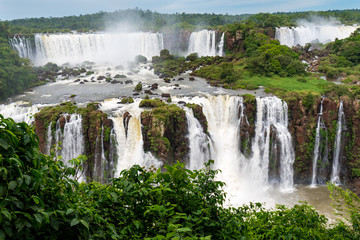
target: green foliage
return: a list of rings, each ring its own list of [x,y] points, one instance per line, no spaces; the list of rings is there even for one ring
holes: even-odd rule
[[[305,66],[301,62],[298,57],[296,53],[286,46],[273,43],[269,44],[266,44],[259,47],[252,57],[249,57],[246,62],[247,64],[246,68],[253,74],[266,75],[270,76],[276,74],[283,77],[288,76],[301,75],[305,75]]]
[[[235,72],[233,64],[229,63],[223,63],[221,66],[220,79],[226,83],[232,83],[236,81],[239,77],[239,75]]]
[[[134,101],[132,97],[128,97],[130,98],[122,98],[121,101],[122,104],[130,103],[134,103]]]
[[[351,223],[352,233],[354,238],[360,238],[360,198],[354,193],[347,189],[345,190],[338,186],[335,186],[335,184],[328,184],[328,187],[331,193],[331,197],[334,203],[333,206],[336,210],[338,215],[345,217],[346,220]]]
[[[186,61],[194,61],[198,59],[199,58],[198,53],[193,53],[189,54],[186,58]]]
[[[135,90],[137,91],[141,91],[142,89],[142,85],[143,84],[139,83],[135,86]]]
[[[4,99],[20,92],[37,84],[37,78],[32,72],[29,59],[20,58],[15,50],[10,47],[7,36],[8,34],[8,25],[4,23],[0,22],[0,100],[4,100]]]
[[[140,102],[139,107],[143,108],[145,107],[150,108],[154,108],[164,106],[167,104],[165,103],[161,100],[156,98],[157,99],[145,99]]]
[[[274,210],[266,210],[259,203],[246,205],[238,208],[224,208],[225,195],[222,189],[224,183],[216,180],[217,170],[211,170],[211,164],[215,161],[209,161],[204,169],[192,171],[184,168],[184,164],[166,165],[161,169],[145,169],[135,165],[127,170],[123,170],[118,178],[112,179],[112,184],[100,184],[95,182],[87,184],[80,184],[74,180],[77,168],[66,167],[63,163],[39,152],[37,138],[32,129],[25,123],[16,124],[13,120],[0,117],[0,235],[2,239],[174,239],[352,239],[359,239],[359,198],[354,194],[335,187],[335,199],[341,199],[343,205],[350,216],[351,228],[340,222],[332,226],[326,226],[327,220],[307,204],[298,204],[291,208],[279,205]],[[80,164],[82,159],[76,159],[75,163]]]

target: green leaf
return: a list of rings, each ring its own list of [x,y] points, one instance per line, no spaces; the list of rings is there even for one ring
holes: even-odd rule
[[[54,230],[58,231],[59,229],[59,222],[56,218],[52,218],[51,221],[51,223],[50,223]]]
[[[12,236],[12,231],[11,227],[7,226],[3,226],[3,230],[4,229],[6,234],[10,237]]]
[[[10,146],[4,139],[0,139],[0,146],[6,150],[8,150],[9,146]]]
[[[138,221],[133,221],[134,224],[137,229],[139,229],[140,225],[140,222]]]
[[[0,232],[0,240],[5,240],[5,234],[1,229]]]
[[[41,199],[39,197],[35,196],[32,197],[32,198],[36,205],[37,204],[38,205],[40,203]]]
[[[80,220],[80,224],[81,222],[89,231],[89,225],[86,221],[82,220]]]
[[[8,188],[11,190],[15,189],[17,185],[17,182],[16,181],[12,181],[8,184]]]
[[[4,216],[8,218],[9,221],[11,221],[11,215],[7,209],[2,209],[1,211]]]
[[[68,215],[74,212],[74,209],[70,209],[72,208],[68,209],[66,212],[66,215]]]
[[[25,226],[26,222],[24,219],[20,218],[18,218],[15,223],[15,226],[18,232],[20,232],[23,228]]]
[[[180,228],[176,231],[181,232],[191,232],[192,230],[188,227],[183,227],[185,228]]]
[[[45,220],[46,224],[47,223],[51,222],[49,220],[49,214],[46,212],[40,212],[43,216]]]
[[[74,226],[78,224],[79,222],[80,221],[76,218],[75,218],[71,221],[70,226]]]
[[[42,222],[43,216],[42,218],[41,214],[37,213],[35,214],[34,215],[34,216],[37,222],[41,224]]]
[[[25,182],[28,186],[31,182],[31,177],[27,175],[24,176],[25,180]]]

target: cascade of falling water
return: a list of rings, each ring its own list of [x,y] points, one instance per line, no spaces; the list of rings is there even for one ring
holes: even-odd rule
[[[52,130],[52,122],[50,122],[50,123],[47,130],[47,139],[46,154],[49,155],[51,154],[51,149],[53,141]]]
[[[163,47],[163,35],[158,33],[133,32],[135,33],[79,33],[75,34],[71,33],[63,34],[35,34],[35,41],[38,63],[43,64],[50,61],[58,64],[62,64],[67,62],[74,63],[81,63],[85,61],[92,61],[98,63],[110,62],[115,63],[124,63],[128,61],[133,61],[136,55],[142,55],[148,58],[159,54]]]
[[[301,26],[293,28],[283,27],[276,29],[275,38],[279,40],[281,45],[286,45],[292,47],[298,45],[304,46],[308,43],[316,42],[317,41],[324,44],[333,41],[337,38],[342,39],[349,37],[351,33],[355,31],[359,26],[343,26],[345,25],[337,26],[322,26],[310,25],[308,26]]]
[[[224,47],[224,43],[225,43],[224,39],[225,37],[225,33],[222,33],[219,44],[218,45],[218,50],[217,55],[222,56],[224,56],[224,50],[223,52]]]
[[[105,169],[108,174],[109,179],[110,178],[114,177],[115,169],[115,167],[117,163],[117,154],[116,150],[117,146],[116,140],[116,136],[114,128],[112,128],[110,134],[109,159],[107,166],[106,164],[106,169]]]
[[[82,119],[81,115],[77,114],[71,114],[69,119],[68,120],[65,116],[66,121],[63,132],[62,139],[62,144],[61,155],[66,163],[70,160],[78,157],[79,155],[84,154],[84,138],[82,128]]]
[[[255,135],[252,147],[253,154],[250,163],[250,169],[252,178],[263,185],[268,183],[269,162],[270,148],[270,142],[272,129],[276,134],[276,139],[280,152],[280,188],[283,190],[292,190],[293,186],[293,165],[295,158],[295,156],[292,144],[292,138],[288,129],[287,104],[276,97],[258,98],[256,98],[257,108],[257,112],[255,128]]]
[[[31,60],[35,59],[34,58],[32,49],[31,42],[30,40],[20,36],[15,36],[11,39],[10,40],[10,44],[13,49],[17,50],[18,53],[20,57],[24,58],[28,58]]]
[[[203,128],[199,122],[194,116],[192,109],[185,107],[186,114],[188,126],[188,135],[190,152],[189,153],[190,157],[189,158],[189,163],[187,164],[187,168],[193,170],[198,170],[204,167],[204,163],[205,163],[210,159],[209,144],[209,138],[204,132]]]
[[[316,129],[315,142],[314,148],[313,157],[312,177],[311,186],[316,186],[317,182],[317,167],[318,161],[321,156],[320,149],[320,145],[321,137],[320,132],[321,128],[325,128],[326,130],[326,127],[323,121],[323,102],[324,98],[321,99],[320,111],[318,115],[317,125]]]
[[[269,157],[271,149],[271,132],[274,132],[276,137],[274,140],[279,151],[280,167],[279,179],[280,177],[280,190],[289,191],[293,189],[293,165],[295,158],[291,135],[288,129],[288,111],[286,103],[275,97],[257,98],[257,113],[255,127],[255,135],[252,146],[252,155],[250,159],[246,159],[240,151],[240,147],[242,139],[240,139],[240,123],[248,123],[244,111],[244,105],[242,97],[228,96],[209,96],[204,97],[182,98],[182,101],[195,103],[201,105],[204,113],[208,122],[208,131],[211,138],[210,145],[211,152],[210,157],[215,160],[215,169],[221,169],[220,179],[228,184],[226,189],[230,194],[243,191],[240,189],[248,189],[248,185],[259,188],[259,187],[268,185],[269,163]],[[174,98],[174,102],[181,100]]]
[[[341,183],[340,178],[340,157],[342,141],[342,133],[346,123],[345,122],[345,115],[343,109],[343,101],[340,101],[338,112],[337,128],[335,141],[334,148],[333,162],[332,169],[331,178],[331,182],[336,183],[334,184],[339,184]]]
[[[34,119],[33,115],[37,113],[39,110],[36,106],[24,106],[24,102],[16,102],[18,103],[5,104],[0,104],[0,114],[4,116],[3,117],[7,118],[11,118],[16,122],[26,122],[27,124],[31,124],[34,120]]]
[[[224,37],[224,33],[221,37],[221,39],[218,45],[216,43],[216,31],[208,30],[204,30],[200,31],[191,33],[189,40],[188,53],[189,54],[194,53],[198,53],[199,56],[210,56],[223,55]]]
[[[102,126],[101,130],[101,134],[100,139],[97,139],[96,142],[96,146],[95,148],[96,152],[94,165],[93,172],[94,179],[98,181],[104,181],[104,173],[106,170],[106,165],[107,161],[105,157],[103,135],[104,133],[104,127]]]
[[[244,177],[241,171],[241,168],[243,157],[240,151],[240,138],[239,129],[240,125],[239,110],[243,104],[243,99],[240,97],[225,95],[214,96],[210,95],[204,97],[183,98],[179,99],[174,98],[174,101],[184,101],[198,104],[202,106],[203,112],[206,117],[208,124],[208,130],[210,138],[209,144],[210,146],[210,158],[215,160],[214,169],[220,169],[221,171],[218,176],[219,180],[223,181],[227,183],[226,191],[230,194],[237,193],[242,183],[241,181]],[[190,165],[200,166],[204,158],[200,158],[200,162],[190,163]],[[197,159],[192,159],[192,161],[197,161]]]
[[[61,126],[60,117],[56,124],[55,139],[55,143],[61,148],[60,151],[56,151],[56,157],[61,156],[63,161],[66,165],[71,166],[69,160],[76,158],[80,155],[84,154],[85,149],[84,146],[84,138],[82,128],[82,119],[81,115],[77,114],[67,114],[63,115],[64,119],[65,119],[65,123],[62,131]],[[78,173],[76,177],[79,181],[83,181],[86,179],[82,175],[82,173]]]
[[[116,136],[117,148],[116,146],[118,159],[116,166],[115,176],[119,176],[122,170],[130,168],[132,165],[137,164],[146,168],[153,166],[158,169],[163,163],[159,161],[150,153],[145,153],[143,149],[143,140],[141,128],[141,122],[140,115],[142,110],[139,107],[139,100],[136,100],[135,103],[126,105],[117,112],[116,111],[115,116],[111,118],[114,124],[114,129]],[[126,130],[124,124],[123,117],[126,112],[130,113],[131,117],[128,122],[128,130],[126,135]]]

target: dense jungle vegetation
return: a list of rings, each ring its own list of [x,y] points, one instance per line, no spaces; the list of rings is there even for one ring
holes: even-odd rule
[[[218,171],[210,169],[210,160],[202,170],[194,171],[185,169],[183,164],[176,164],[172,166],[165,166],[163,171],[154,169],[144,169],[136,165],[122,172],[120,177],[112,179],[110,184],[90,183],[78,183],[75,178],[81,166],[82,157],[73,160],[74,167],[68,167],[58,158],[44,155],[39,151],[37,138],[32,127],[24,123],[16,123],[11,119],[6,119],[0,116],[0,239],[151,239],[360,239],[360,218],[359,209],[360,199],[354,194],[333,185],[329,186],[337,209],[346,211],[349,224],[339,221],[328,226],[327,219],[305,203],[300,203],[290,208],[280,205],[271,210],[267,210],[258,203],[254,203],[237,208],[225,208],[224,203],[226,194],[220,188],[225,184],[214,179]]]
[[[312,21],[314,16],[329,18],[333,18],[345,24],[349,24],[360,23],[360,10],[356,9],[352,10],[341,10],[313,12],[277,13],[271,14],[267,13],[234,15],[222,14],[191,14],[185,13],[165,14],[154,12],[148,10],[134,9],[120,10],[112,12],[100,12],[93,14],[74,16],[61,17],[16,19],[8,22],[10,27],[10,32],[14,34],[24,34],[44,32],[65,32],[73,30],[83,31],[96,30],[104,30],[113,24],[111,23],[124,22],[131,23],[131,26],[141,28],[138,30],[148,30],[158,31],[165,28],[170,28],[189,29],[193,30],[199,27],[203,28],[208,27],[217,29],[222,26],[239,22],[243,20],[248,20],[253,22],[260,27],[296,26],[298,19],[305,19]]]
[[[0,100],[8,97],[18,93],[23,90],[33,86],[36,82],[37,77],[33,74],[30,61],[29,59],[20,58],[17,52],[10,47],[8,40],[8,25],[0,22]]]

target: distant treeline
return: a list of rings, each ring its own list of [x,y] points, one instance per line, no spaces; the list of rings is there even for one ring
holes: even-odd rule
[[[209,13],[203,14],[178,13],[172,14],[164,14],[147,10],[142,10],[137,8],[135,9],[120,10],[112,12],[97,12],[99,13],[76,16],[41,18],[28,18],[9,21],[9,29],[12,34],[30,34],[36,32],[67,32],[73,30],[81,31],[98,30],[105,30],[110,24],[120,22],[128,22],[142,30],[149,30],[158,31],[165,28],[174,28],[191,29],[195,26],[200,26],[204,28],[217,28],[221,26],[238,22],[245,20],[251,20],[260,27],[296,26],[298,19],[306,19],[311,21],[314,16],[329,18],[333,18],[345,24],[349,24],[360,23],[360,9],[346,10],[322,11],[317,12],[313,11],[304,12],[286,13],[281,12],[272,14],[268,13],[234,15]]]

